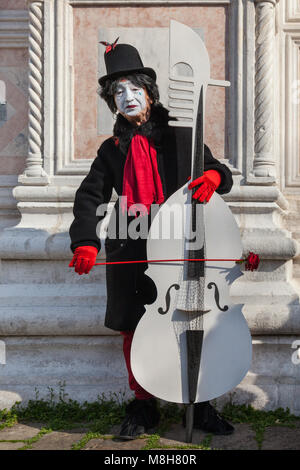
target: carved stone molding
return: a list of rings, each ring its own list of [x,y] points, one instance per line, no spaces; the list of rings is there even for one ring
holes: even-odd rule
[[[255,4],[257,5],[261,4],[260,5],[268,4],[268,3],[274,6],[280,1],[278,0],[254,0]]]
[[[255,41],[256,45],[255,54],[255,111],[254,124],[255,128],[254,135],[254,151],[253,172],[255,177],[261,177],[269,179],[269,182],[275,182],[276,173],[275,168],[274,145],[274,116],[273,112],[274,98],[274,49],[275,27],[275,6],[278,0],[255,0],[256,19],[255,30]]]
[[[300,138],[299,128],[300,124],[300,113],[299,111],[300,103],[300,1],[286,0],[281,3],[280,14],[280,18],[281,22],[280,27],[280,44],[281,48],[280,52],[281,60],[280,68],[281,92],[281,104],[280,127],[282,130],[281,153],[282,157],[282,188],[285,193],[299,194],[300,190],[300,152],[299,150]]]
[[[49,179],[43,168],[43,74],[43,1],[35,1],[33,0],[29,2],[29,116],[29,139],[28,137],[29,150],[24,173],[18,177],[18,182],[24,184],[36,184],[41,185],[49,183]]]
[[[300,4],[298,0],[288,0],[286,1],[285,2],[285,21],[288,22],[292,23],[299,22],[300,20]]]
[[[300,136],[299,132],[300,118],[299,112],[300,100],[300,78],[299,74],[300,68],[300,30],[299,33],[287,34],[285,40],[286,47],[285,68],[286,73],[285,80],[284,100],[285,102],[285,122],[282,123],[285,129],[285,146],[284,150],[285,172],[284,185],[285,189],[291,190],[294,188],[299,194],[300,182],[300,161],[299,142]]]
[[[204,5],[211,5],[230,4],[233,0],[69,0],[69,4],[84,6],[95,5],[99,5],[116,6],[114,5],[122,6],[126,6],[143,5],[147,6],[170,5],[188,5],[186,4],[195,5],[199,4]]]

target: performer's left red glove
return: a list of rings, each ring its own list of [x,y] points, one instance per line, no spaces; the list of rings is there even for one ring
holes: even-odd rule
[[[208,170],[203,173],[203,176],[196,179],[189,184],[188,189],[192,189],[196,186],[201,185],[192,197],[199,200],[201,202],[207,201],[208,203],[214,192],[219,186],[221,182],[221,177],[218,171],[214,170]]]
[[[87,246],[80,246],[75,249],[73,257],[68,267],[75,267],[75,271],[80,275],[84,274],[88,274],[96,262],[96,258],[98,253],[98,249],[93,246],[85,245]]]

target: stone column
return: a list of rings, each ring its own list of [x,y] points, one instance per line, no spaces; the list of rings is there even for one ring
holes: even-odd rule
[[[274,118],[273,114],[274,92],[273,80],[274,70],[275,7],[278,0],[255,0],[256,15],[255,38],[256,43],[255,66],[255,106],[254,153],[253,172],[256,177],[266,177],[275,181],[276,176],[273,139],[274,135]]]
[[[19,183],[31,185],[45,185],[49,183],[49,178],[43,168],[43,1],[26,0],[29,10],[29,103],[29,133],[28,142],[29,146],[26,167],[23,174],[19,176],[18,181]]]

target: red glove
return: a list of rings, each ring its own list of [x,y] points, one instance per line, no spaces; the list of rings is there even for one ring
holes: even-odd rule
[[[69,265],[69,267],[75,266],[75,271],[80,275],[84,273],[88,274],[90,270],[91,270],[95,263],[98,252],[97,248],[93,246],[80,246],[75,249],[73,258]]]
[[[188,189],[191,189],[200,184],[200,186],[192,197],[199,200],[201,202],[207,201],[208,203],[214,192],[219,186],[221,182],[221,177],[218,171],[214,170],[209,170],[204,172],[202,176],[196,179],[189,184]]]

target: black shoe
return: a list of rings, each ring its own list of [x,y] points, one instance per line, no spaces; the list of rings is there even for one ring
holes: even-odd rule
[[[200,403],[196,403],[194,406],[194,428],[217,435],[228,435],[234,433],[234,427],[224,419],[220,416],[213,406],[208,402],[204,402]],[[183,424],[185,427],[185,414],[183,417]]]
[[[160,416],[160,413],[158,409],[156,399],[154,398],[144,400],[138,400],[136,399],[127,405],[126,410],[126,415],[123,422],[121,426],[121,430],[119,435],[119,439],[128,440],[134,439],[143,434],[148,430],[158,425]]]

